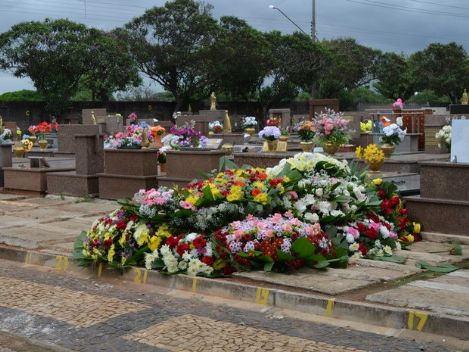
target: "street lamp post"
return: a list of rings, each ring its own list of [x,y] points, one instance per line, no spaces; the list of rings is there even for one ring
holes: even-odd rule
[[[311,32],[311,38],[313,42],[316,42],[317,37],[316,34],[316,0],[312,0],[312,11]],[[273,5],[269,5],[269,9],[273,9],[278,11],[288,20],[304,34],[309,35],[299,26],[287,15],[279,8]]]

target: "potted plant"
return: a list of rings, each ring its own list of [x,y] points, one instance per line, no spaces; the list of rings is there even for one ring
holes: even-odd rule
[[[327,111],[316,114],[314,121],[316,133],[316,137],[326,153],[331,155],[335,154],[341,145],[347,143],[349,139],[348,130],[348,121],[343,118],[343,114],[330,109],[325,110]]]
[[[365,148],[357,147],[356,152],[356,156],[359,160],[363,160],[369,167],[370,171],[374,172],[378,172],[381,168],[384,163],[384,152],[380,149],[378,145],[374,144],[368,144]]]
[[[214,121],[209,123],[209,133],[212,134],[218,134],[223,132],[223,124],[219,121]]]
[[[381,148],[384,153],[386,158],[390,158],[395,149],[395,146],[399,144],[400,142],[404,140],[406,134],[406,130],[402,130],[398,124],[393,123],[383,128],[383,135],[380,139],[382,143]]]
[[[255,130],[258,124],[256,117],[252,116],[247,116],[242,120],[242,124],[241,125],[245,132],[251,136],[253,136],[255,132]]]
[[[153,145],[155,148],[159,148],[162,147],[163,144],[162,143],[161,136],[166,132],[165,128],[159,125],[151,127],[150,132],[151,130],[151,135],[153,138]]]
[[[304,152],[311,152],[314,146],[313,140],[315,136],[315,127],[313,122],[311,121],[302,121],[295,128],[297,132],[301,139],[300,146]]]
[[[275,151],[277,148],[277,144],[278,140],[281,135],[281,132],[279,128],[275,126],[266,126],[258,133],[259,137],[265,139],[267,143],[268,149],[268,151]]]

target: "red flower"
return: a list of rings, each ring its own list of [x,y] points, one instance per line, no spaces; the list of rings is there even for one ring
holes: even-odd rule
[[[111,246],[113,242],[114,241],[110,238],[104,241],[104,246],[107,248],[111,247]]]
[[[226,275],[230,275],[237,270],[234,269],[234,268],[229,265],[226,265],[223,269],[223,274]]]
[[[276,187],[283,182],[283,179],[279,178],[274,178],[276,179],[271,179],[269,182],[270,185],[275,188]]]
[[[400,204],[400,198],[396,195],[392,197],[391,200],[391,204],[394,206],[396,206]]]
[[[384,199],[386,195],[385,191],[382,189],[380,189],[377,193],[380,198]]]
[[[119,221],[116,225],[116,228],[119,230],[124,230],[126,228],[127,224],[128,223],[124,220]]]
[[[214,262],[214,261],[213,257],[209,256],[204,256],[201,261],[205,264],[209,266],[212,266]]]
[[[256,196],[260,194],[261,193],[263,192],[259,189],[256,188],[251,191],[251,195],[255,197]]]
[[[207,243],[207,242],[203,237],[199,236],[200,237],[196,237],[193,241],[193,244],[195,248],[200,249],[205,247]]]
[[[179,242],[179,238],[176,236],[171,236],[166,239],[166,244],[171,248],[172,248],[176,247]]]
[[[176,248],[176,251],[181,257],[185,251],[189,252],[190,248],[190,246],[188,244],[184,243],[180,243]]]
[[[407,210],[406,208],[402,208],[399,210],[399,214],[402,215],[406,215],[408,211]]]
[[[365,244],[363,243],[359,243],[359,247],[358,250],[363,254],[361,255],[366,255],[368,251],[368,250]]]
[[[365,233],[367,237],[371,239],[372,240],[376,240],[379,236],[379,235],[378,231],[371,228],[368,228]]]

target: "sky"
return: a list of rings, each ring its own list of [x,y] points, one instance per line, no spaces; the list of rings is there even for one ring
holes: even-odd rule
[[[436,42],[446,43],[453,41],[463,45],[469,52],[469,36],[467,31],[469,22],[469,1],[465,0],[316,0],[317,38],[328,39],[344,37],[353,37],[361,44],[386,51],[400,52],[410,54],[426,47],[429,43]],[[109,30],[123,25],[133,18],[144,13],[145,9],[164,5],[165,0],[0,0],[0,32],[7,31],[14,24],[25,21],[42,20],[46,18],[65,18],[94,27]],[[252,26],[262,31],[279,30],[285,33],[290,33],[299,30],[278,11],[268,7],[273,5],[280,9],[308,34],[311,32],[312,0],[205,0],[214,6],[213,13],[216,18],[226,15],[236,16],[244,19]],[[20,79],[0,70],[0,93],[22,89],[33,89],[32,82],[28,79]]]

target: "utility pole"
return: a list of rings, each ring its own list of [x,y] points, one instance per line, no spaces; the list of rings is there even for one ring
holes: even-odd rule
[[[312,11],[311,30],[311,37],[313,42],[316,42],[317,37],[316,34],[316,0],[312,0]]]

